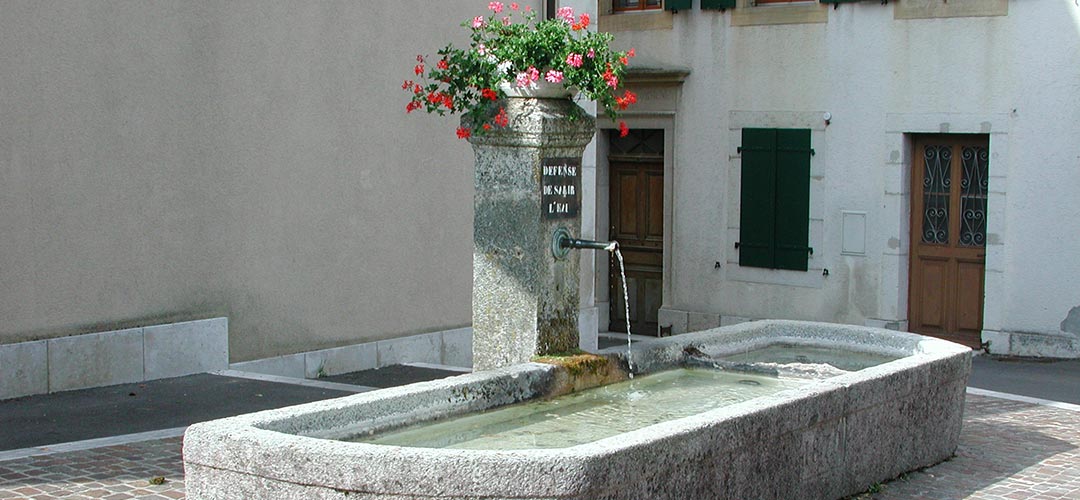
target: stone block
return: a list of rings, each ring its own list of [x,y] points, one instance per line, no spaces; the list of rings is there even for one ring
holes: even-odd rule
[[[377,360],[377,350],[376,343],[371,342],[322,350],[305,353],[305,377],[311,379],[319,378],[321,376],[330,376],[357,371],[371,369],[378,367]]]
[[[467,327],[442,332],[442,364],[446,365],[472,368],[472,329]]]
[[[305,378],[305,355],[300,353],[244,362],[234,363],[230,365],[230,369],[241,371],[296,378]]]
[[[377,365],[380,367],[409,362],[416,362],[437,364],[441,363],[442,351],[442,334],[436,333],[417,335],[393,339],[382,340],[376,342],[377,354]]]
[[[1080,335],[1062,332],[1058,333],[1033,333],[1007,332],[1010,337],[1008,354],[1029,357],[1066,358],[1075,358],[1080,357]],[[991,352],[996,352],[991,346]]]
[[[144,381],[143,335],[141,328],[130,329],[52,339],[48,340],[49,390],[53,392]]]
[[[852,492],[864,490],[879,478],[891,478],[908,471],[935,464],[950,457],[957,447],[962,420],[962,408],[965,388],[961,382],[928,387],[926,391],[891,400],[882,404],[851,413],[845,419],[845,470],[849,473],[847,490]]]
[[[687,331],[689,332],[706,330],[718,327],[720,326],[720,315],[715,313],[687,312]]]
[[[579,336],[579,348],[588,352],[596,352],[598,348],[599,316],[599,309],[595,307],[581,308],[578,316]]]
[[[46,340],[0,345],[0,400],[35,394],[48,393],[48,361]]]
[[[175,377],[198,373],[204,373],[228,368],[228,319],[223,317],[218,318],[144,327],[145,380]]]
[[[658,324],[660,329],[670,327],[672,335],[685,333],[688,331],[689,319],[689,313],[685,311],[661,308],[658,312]]]
[[[720,316],[720,326],[730,326],[748,322],[753,321],[749,318],[736,316]]]
[[[987,351],[991,354],[1009,354],[1011,350],[1010,342],[1011,336],[1006,332],[994,330],[983,330],[981,333],[981,338],[983,342],[988,344]]]

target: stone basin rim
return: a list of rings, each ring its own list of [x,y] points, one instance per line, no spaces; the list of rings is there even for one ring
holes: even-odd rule
[[[406,447],[339,441],[284,432],[273,428],[314,414],[417,397],[461,387],[478,387],[487,382],[522,377],[538,381],[554,376],[555,366],[536,363],[525,364],[280,409],[239,416],[191,426],[185,436],[184,459],[186,464],[299,485],[312,484],[312,475],[328,488],[387,496],[417,494],[408,486],[414,482],[431,481],[431,472],[448,463],[469,461],[471,474],[478,477],[509,472],[511,476],[546,471],[567,476],[558,482],[530,484],[527,493],[515,488],[513,480],[495,485],[456,477],[440,486],[450,498],[491,495],[513,498],[553,497],[586,498],[593,481],[589,473],[605,469],[609,457],[646,450],[658,441],[694,446],[695,435],[725,433],[771,421],[774,433],[798,432],[805,424],[797,407],[810,404],[815,419],[830,420],[883,403],[861,399],[870,384],[876,387],[898,380],[902,386],[887,397],[903,397],[915,387],[929,386],[927,377],[909,369],[923,365],[945,377],[933,384],[965,387],[967,374],[962,356],[970,369],[970,349],[949,342],[901,332],[860,327],[788,321],[760,321],[639,343],[633,347],[634,359],[643,361],[638,368],[646,374],[670,366],[682,354],[683,346],[694,345],[712,349],[721,344],[742,349],[759,341],[755,336],[768,336],[764,345],[791,342],[814,346],[819,340],[833,346],[849,344],[864,347],[868,340],[888,339],[877,352],[908,356],[857,371],[811,382],[806,385],[575,446],[552,449],[470,450]],[[387,465],[394,464],[393,476],[380,480],[348,472]],[[258,453],[286,457],[287,469],[251,460]],[[752,445],[752,438],[736,435],[730,446]],[[830,406],[816,401],[819,397],[833,402]],[[776,421],[777,414],[788,415]]]

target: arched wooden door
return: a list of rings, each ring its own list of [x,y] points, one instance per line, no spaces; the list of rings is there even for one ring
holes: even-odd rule
[[[927,135],[915,137],[912,176],[912,201],[909,303],[909,327],[911,331],[951,340],[976,348],[980,346],[983,315],[989,155],[987,135]]]

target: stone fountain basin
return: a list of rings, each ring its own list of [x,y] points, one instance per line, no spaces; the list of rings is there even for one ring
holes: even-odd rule
[[[327,498],[356,499],[539,499],[836,498],[862,491],[871,485],[951,457],[958,443],[971,354],[967,348],[943,340],[887,330],[841,325],[785,321],[759,321],[636,344],[633,354],[635,372],[646,373],[681,366],[687,345],[713,356],[741,352],[776,343],[802,344],[899,356],[895,361],[812,382],[808,385],[565,449],[490,451],[397,447],[334,440],[358,433],[467,413],[546,396],[567,388],[565,368],[533,363],[191,425],[184,437],[184,454],[187,497],[195,499],[254,498],[295,499]]]

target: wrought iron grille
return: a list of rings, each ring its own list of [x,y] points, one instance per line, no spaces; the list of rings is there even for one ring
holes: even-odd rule
[[[975,147],[967,146],[962,148],[961,157],[961,209],[962,217],[959,236],[959,244],[964,246],[984,247],[986,238],[986,219],[988,184],[988,149],[984,147]]]
[[[924,206],[922,242],[932,244],[949,244],[949,205],[951,182],[951,161],[952,151],[949,145],[929,145],[924,148],[924,165],[923,192]]]
[[[631,129],[626,137],[620,137],[618,131],[611,131],[609,138],[610,155],[615,156],[663,158],[664,150],[664,135],[662,129]]]

